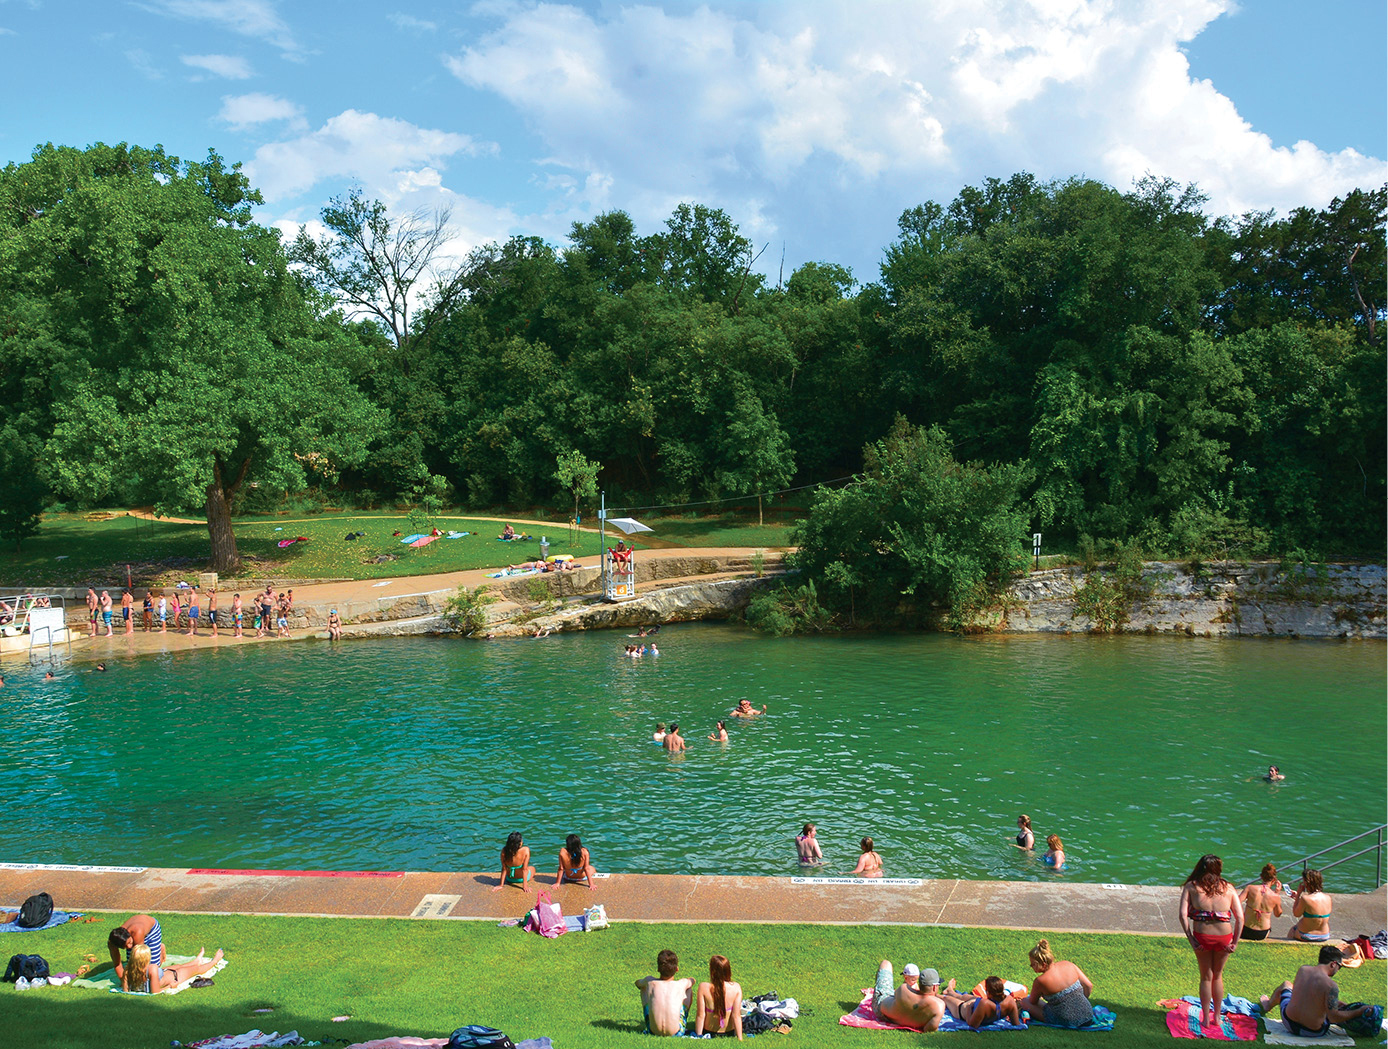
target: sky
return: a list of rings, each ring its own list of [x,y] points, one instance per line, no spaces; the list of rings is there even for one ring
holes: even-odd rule
[[[763,254],[759,266],[773,278],[811,260],[846,264],[863,283],[874,279],[901,212],[930,199],[947,204],[962,187],[1025,170],[1045,179],[1088,176],[1125,190],[1146,173],[1200,185],[1211,216],[1325,205],[1339,193],[1388,182],[1388,6],[1381,0],[830,0],[420,3],[301,0],[0,0],[0,164],[25,161],[38,144],[157,143],[184,159],[201,159],[210,148],[243,167],[266,200],[257,217],[291,235],[332,197],[357,186],[398,213],[450,208],[454,253],[519,234],[562,244],[572,224],[611,210],[628,211],[641,234],[654,233],[682,200],[723,208]]]

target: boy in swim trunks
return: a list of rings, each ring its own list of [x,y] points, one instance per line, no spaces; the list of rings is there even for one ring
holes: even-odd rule
[[[1311,1038],[1324,1036],[1329,1030],[1331,1023],[1343,1023],[1355,1019],[1372,1006],[1365,1005],[1350,1009],[1340,1008],[1338,986],[1332,978],[1343,965],[1343,954],[1338,947],[1326,946],[1320,949],[1317,965],[1300,966],[1293,982],[1283,981],[1270,995],[1261,997],[1260,1006],[1265,1017],[1275,1008],[1280,1009],[1282,1020],[1292,1035]]]
[[[641,993],[647,1030],[651,1035],[676,1036],[683,1034],[687,1012],[692,1000],[694,981],[688,978],[677,978],[678,960],[675,952],[667,949],[659,952],[657,959],[658,977],[648,976],[635,981],[635,986]]]

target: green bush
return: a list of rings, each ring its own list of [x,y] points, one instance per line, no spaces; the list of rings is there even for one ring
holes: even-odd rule
[[[797,587],[783,586],[756,595],[749,604],[744,614],[747,623],[756,630],[780,637],[794,634],[819,633],[834,628],[833,614],[819,603],[813,581]]]
[[[1139,542],[1134,540],[1116,546],[1113,567],[1107,573],[1097,568],[1088,572],[1084,584],[1076,591],[1074,605],[1076,612],[1090,619],[1094,631],[1111,632],[1120,628],[1129,621],[1133,607],[1149,599],[1153,591],[1153,584],[1146,574],[1143,550]]]
[[[456,594],[445,604],[442,614],[451,629],[460,634],[471,635],[484,629],[487,623],[486,608],[497,600],[488,592],[489,587],[484,584],[470,590],[465,586],[460,586]]]

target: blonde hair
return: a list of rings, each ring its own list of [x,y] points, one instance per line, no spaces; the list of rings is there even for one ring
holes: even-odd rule
[[[1029,953],[1029,959],[1035,965],[1040,966],[1043,970],[1047,969],[1053,964],[1055,957],[1047,941],[1043,937]]]
[[[125,991],[143,991],[147,982],[150,978],[151,952],[148,945],[141,943],[132,948],[129,954],[129,961],[125,967],[124,978]]]
[[[1063,845],[1060,837],[1056,834],[1051,834],[1046,840],[1047,846],[1051,849],[1057,851],[1063,850]]]

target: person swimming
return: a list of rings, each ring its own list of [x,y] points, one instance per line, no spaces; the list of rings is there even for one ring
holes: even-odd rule
[[[1285,775],[1280,772],[1279,768],[1275,765],[1269,765],[1265,779],[1270,782],[1280,781],[1286,779]]]
[[[795,840],[797,845],[799,863],[803,866],[822,866],[824,863],[822,851],[816,837],[817,829],[814,823],[805,823],[802,832]]]
[[[1063,844],[1058,835],[1052,834],[1047,837],[1046,842],[1048,849],[1047,853],[1043,856],[1043,863],[1058,870],[1064,867],[1065,861],[1065,854]]]

